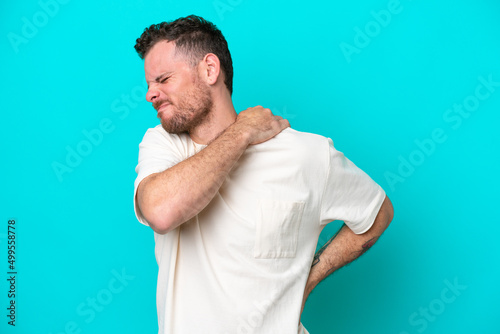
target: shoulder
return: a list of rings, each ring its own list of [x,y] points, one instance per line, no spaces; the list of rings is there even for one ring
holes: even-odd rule
[[[287,128],[268,141],[254,146],[251,150],[258,152],[272,153],[274,158],[282,158],[291,159],[292,161],[304,163],[315,162],[327,163],[329,153],[329,138],[314,133],[302,132],[291,128]]]
[[[299,131],[291,128],[287,128],[275,137],[282,138],[288,140],[300,142],[304,143],[304,145],[315,143],[327,142],[328,138],[321,135],[312,133]]]
[[[174,157],[177,162],[179,162],[190,157],[194,152],[193,143],[188,134],[187,133],[175,134],[169,133],[163,129],[161,125],[148,129],[139,145],[139,159],[148,158],[157,160],[161,157]]]
[[[180,136],[175,134],[171,134],[167,132],[163,129],[161,125],[158,125],[158,126],[151,128],[148,129],[143,137],[143,142],[145,141],[174,142],[180,140]]]
[[[321,135],[316,134],[312,133],[299,131],[291,128],[287,128],[280,133],[276,137],[275,144],[284,146],[296,151],[304,151],[304,153],[317,153],[320,151],[327,151],[331,141],[330,139]]]
[[[146,146],[152,146],[169,147],[183,149],[189,144],[190,138],[187,134],[172,134],[165,131],[161,125],[159,125],[153,128],[149,128],[146,132],[139,146],[141,147]]]

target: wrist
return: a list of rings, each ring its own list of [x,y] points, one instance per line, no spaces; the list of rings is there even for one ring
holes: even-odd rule
[[[230,136],[231,140],[242,144],[246,150],[247,145],[248,146],[249,146],[252,140],[250,131],[240,126],[236,122],[229,126],[224,133]]]

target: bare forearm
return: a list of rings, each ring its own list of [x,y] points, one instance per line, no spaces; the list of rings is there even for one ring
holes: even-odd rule
[[[372,226],[368,231],[362,234],[358,235],[344,225],[335,236],[326,243],[318,252],[315,256],[305,290],[305,298],[315,288],[317,284],[330,275],[331,273],[355,260],[367,251],[373,245],[388,226],[393,217],[393,209],[390,200],[386,197]]]
[[[137,198],[140,210],[154,231],[162,234],[166,233],[198,214],[214,197],[234,165],[249,145],[261,143],[270,139],[289,126],[288,121],[279,116],[274,116],[269,109],[258,106],[243,111],[238,115],[236,121],[200,152],[161,173],[153,174],[144,179],[139,185],[137,192]]]
[[[152,224],[157,226],[151,226],[160,233],[166,233],[188,220],[200,212],[213,198],[221,186],[230,171],[248,146],[248,136],[230,127],[202,150],[198,153],[163,172],[152,175],[145,184],[140,185],[144,190],[138,198],[140,207],[146,209],[143,216]]]
[[[307,295],[323,280],[335,271],[341,268],[355,260],[365,252],[375,243],[379,236],[374,236],[369,239],[357,236],[345,225],[344,225],[335,236],[326,243],[318,252],[314,258],[310,274],[306,286]]]

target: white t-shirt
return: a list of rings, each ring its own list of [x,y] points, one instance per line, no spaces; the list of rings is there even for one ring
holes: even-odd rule
[[[335,148],[331,139],[287,128],[275,137],[261,144],[249,146],[236,164],[211,202],[198,215],[165,235],[154,233],[156,245],[155,252],[159,269],[157,287],[157,309],[160,334],[247,334],[251,333],[298,334],[301,304],[304,290],[320,233],[326,224],[334,220],[342,220],[357,234],[363,233],[371,227],[385,197],[383,189]],[[187,134],[175,135],[169,134],[160,125],[147,131],[139,147],[139,162],[136,169],[138,175],[135,182],[134,205],[138,220],[148,226],[137,205],[135,193],[140,182],[150,174],[162,171],[188,158],[205,147],[194,143]]]

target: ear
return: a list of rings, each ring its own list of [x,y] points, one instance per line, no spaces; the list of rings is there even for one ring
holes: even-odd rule
[[[220,63],[219,59],[216,55],[212,53],[207,53],[201,62],[202,66],[201,65],[202,76],[206,81],[210,85],[214,85],[217,81],[220,74]]]

